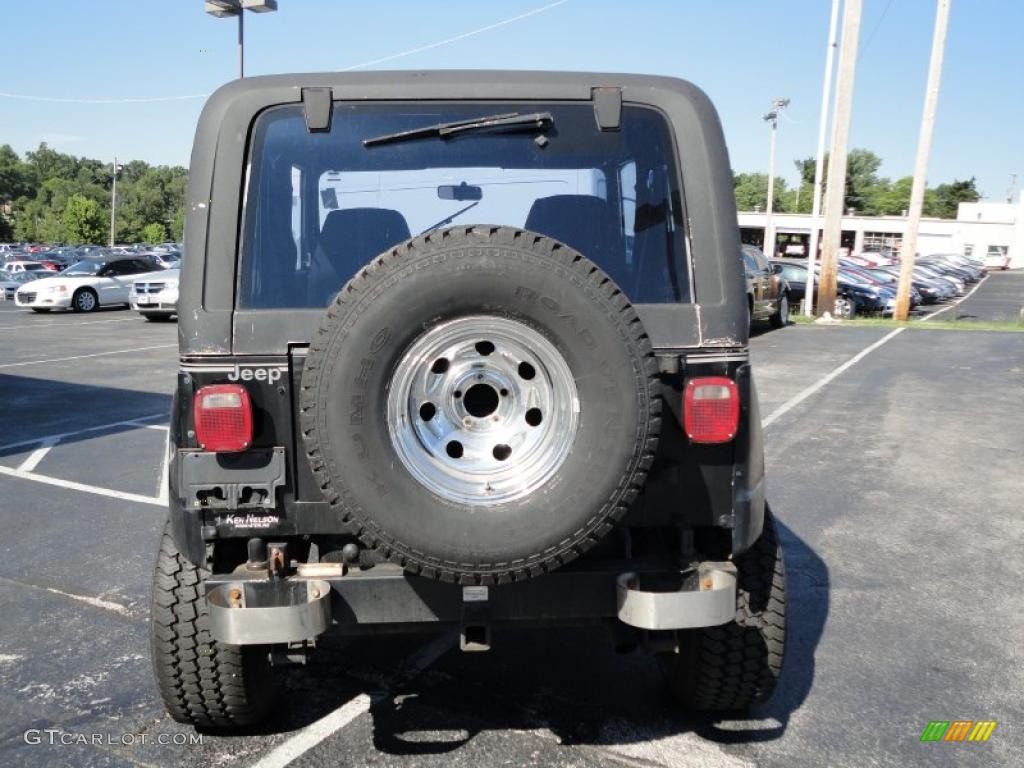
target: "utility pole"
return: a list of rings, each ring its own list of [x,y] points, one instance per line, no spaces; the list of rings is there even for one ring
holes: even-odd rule
[[[122,166],[118,165],[116,155],[112,165],[112,183],[111,206],[111,216],[110,227],[109,246],[113,247],[115,243],[115,226],[116,204],[116,188],[117,178]]]
[[[238,19],[238,53],[239,75],[240,80],[244,78],[244,13],[240,10],[237,15]]]
[[[837,88],[832,145],[830,152],[826,193],[821,276],[818,288],[817,315],[834,308],[836,290],[837,262],[841,241],[841,232],[847,165],[847,155],[862,5],[862,0],[845,0],[841,44],[837,80]]]
[[[777,125],[779,113],[788,106],[790,100],[777,98],[772,101],[773,110],[764,115],[763,119],[771,126],[766,211],[764,245],[763,251],[767,257],[774,258],[775,252],[775,230],[772,219],[773,213],[774,178],[775,151],[776,147]]]
[[[912,187],[907,227],[901,246],[900,259],[901,266],[894,319],[902,321],[908,317],[913,269],[916,255],[917,239],[924,198],[927,167],[930,154],[941,76],[951,0],[938,0],[927,86]]]
[[[815,265],[817,261],[821,208],[821,192],[824,161],[826,133],[829,113],[829,104],[834,66],[834,56],[837,45],[837,25],[840,0],[832,0],[832,3],[820,113],[817,150],[813,188],[811,223],[811,232],[807,257],[807,273],[804,306],[804,315],[810,317],[813,313],[815,278]]]

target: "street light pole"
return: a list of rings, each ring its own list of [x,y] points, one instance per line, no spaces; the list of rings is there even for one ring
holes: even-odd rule
[[[278,9],[277,0],[204,0],[204,8],[206,13],[218,18],[237,17],[239,79],[244,78],[244,22],[243,17],[246,10],[257,13],[272,12]]]
[[[894,320],[906,320],[909,310],[911,284],[916,253],[917,239],[925,191],[926,175],[932,140],[948,24],[950,0],[938,0],[925,101],[912,186],[907,227],[901,246],[900,257],[900,271]]]
[[[789,105],[789,99],[775,99],[772,104],[773,109],[762,118],[771,125],[767,199],[766,204],[766,216],[763,249],[766,256],[773,258],[775,254],[775,231],[772,218],[773,214],[774,178],[775,153],[776,149],[777,125],[779,113]]]
[[[813,188],[811,220],[811,231],[807,259],[807,274],[804,307],[804,315],[809,317],[813,315],[815,279],[815,265],[817,261],[821,207],[821,191],[824,166],[825,143],[829,112],[829,103],[834,64],[834,56],[837,45],[837,25],[840,0],[833,0],[832,5],[820,112],[817,150]]]

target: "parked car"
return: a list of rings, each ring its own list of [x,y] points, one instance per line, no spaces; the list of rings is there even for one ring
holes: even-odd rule
[[[954,286],[957,296],[963,296],[966,291],[967,282],[960,277],[945,269],[933,264],[925,264],[917,262],[914,268],[914,274],[923,274],[934,279],[939,279],[947,281]],[[900,267],[894,267],[893,269],[897,275]]]
[[[175,269],[180,268],[180,262],[181,256],[180,252],[171,250],[154,250],[142,252],[140,254],[151,260],[156,266],[162,269]]]
[[[932,304],[955,296],[955,291],[950,284],[931,280],[921,279],[912,276],[911,284],[913,289],[920,297],[919,304]],[[899,274],[879,268],[868,270],[872,275],[887,285],[896,286],[899,280]]]
[[[0,272],[0,297],[4,300],[14,300],[17,289],[26,283],[36,280],[44,276],[47,272],[38,270],[31,270],[13,273]]]
[[[748,308],[751,322],[768,320],[774,328],[781,328],[789,323],[790,307],[790,297],[789,288],[784,277],[772,270],[768,259],[764,255],[760,248],[745,243],[741,247],[747,285]]]
[[[106,305],[129,304],[129,294],[131,286],[131,276],[151,271],[153,265],[143,259],[129,258],[85,259],[73,265],[63,272],[52,277],[45,277],[19,289],[15,295],[16,305],[45,313],[51,309],[70,308],[77,312],[90,312]]]
[[[849,319],[858,314],[891,311],[895,304],[895,293],[885,289],[879,290],[860,282],[840,269],[837,275],[837,291],[834,306],[830,311],[833,316]],[[806,298],[807,269],[805,263],[780,260],[772,260],[772,269],[786,280],[791,298],[795,303]],[[817,302],[816,290],[812,301]],[[820,269],[816,269],[816,276],[820,275]]]
[[[180,270],[175,268],[142,274],[133,280],[130,295],[130,306],[149,321],[166,320],[177,314],[178,289]]]
[[[25,259],[26,260],[15,260],[6,262],[3,267],[4,271],[10,273],[14,273],[30,271],[35,271],[46,272],[50,271],[44,264],[38,261]]]
[[[888,266],[896,263],[896,260],[878,252],[863,252],[859,254],[852,254],[842,257],[853,263],[865,267],[873,267]]]
[[[983,270],[972,267],[966,267],[954,264],[944,259],[935,257],[924,257],[915,262],[924,266],[929,266],[945,274],[954,276],[968,284],[978,282],[984,273]]]

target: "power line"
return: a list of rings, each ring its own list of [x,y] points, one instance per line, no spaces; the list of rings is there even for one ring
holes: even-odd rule
[[[37,102],[56,103],[99,104],[119,104],[164,102],[195,99],[208,97],[209,93],[174,96],[129,98],[120,98],[112,99],[47,97],[12,93],[0,92],[0,97],[5,98]]]
[[[346,67],[339,71],[350,71],[391,61],[444,46],[509,25],[535,15],[543,13],[569,2],[569,0],[557,0],[557,1],[514,16],[455,36],[390,55]],[[48,97],[14,93],[0,92],[0,98],[50,103],[101,104],[153,103],[208,98],[208,93],[173,96],[126,98],[76,98]]]
[[[894,1],[892,0],[888,0],[886,5],[863,45],[860,50],[860,55],[864,54],[871,43],[876,33],[879,29],[883,22],[889,9]]]
[[[489,31],[511,24],[524,19],[553,9],[570,1],[568,0],[557,0],[557,2],[528,11],[521,14],[447,39],[394,54],[347,67],[341,71],[350,71],[387,62],[450,44]]]

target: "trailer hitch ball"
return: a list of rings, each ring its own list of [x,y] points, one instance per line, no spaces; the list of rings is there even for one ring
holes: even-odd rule
[[[267,561],[267,546],[265,541],[260,538],[256,537],[248,540],[247,545],[248,559],[246,565],[246,570],[261,571],[266,570],[268,566]]]

